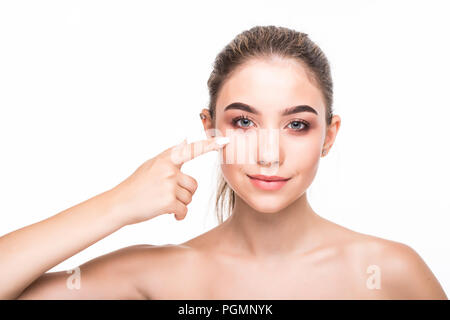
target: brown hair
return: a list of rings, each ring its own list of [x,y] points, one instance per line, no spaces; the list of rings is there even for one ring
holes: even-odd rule
[[[226,80],[230,78],[234,71],[248,61],[255,58],[268,58],[277,57],[294,59],[305,67],[310,81],[320,88],[326,107],[326,124],[330,126],[333,113],[332,107],[333,99],[333,84],[328,60],[322,51],[314,42],[310,40],[307,34],[283,27],[271,26],[256,26],[237,35],[216,57],[213,65],[213,69],[207,83],[209,91],[210,101],[208,106],[212,121],[215,127],[216,106],[218,94]],[[235,204],[235,192],[229,187],[222,174],[221,170],[219,170],[215,204],[217,219],[221,224],[224,220],[224,212],[228,212],[229,217]]]

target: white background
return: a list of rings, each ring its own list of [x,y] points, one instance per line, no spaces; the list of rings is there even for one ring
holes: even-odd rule
[[[44,219],[115,186],[129,175],[143,162],[187,137],[189,142],[205,137],[198,114],[208,103],[207,82],[215,55],[239,33],[256,25],[279,25],[305,32],[323,49],[331,64],[335,92],[334,110],[342,119],[342,125],[335,144],[328,156],[322,159],[318,174],[308,193],[313,208],[324,217],[353,230],[408,244],[420,254],[435,274],[448,294],[450,290],[449,225],[450,204],[448,182],[450,178],[449,128],[450,110],[448,91],[450,64],[448,7],[443,1],[227,1],[0,1],[0,236]],[[54,267],[50,271],[67,270],[98,256],[129,245],[144,243],[155,244],[180,243],[204,232],[216,225],[211,199],[217,167],[217,153],[208,153],[184,165],[182,171],[197,179],[199,186],[185,220],[176,221],[171,213],[136,225],[127,226]]]

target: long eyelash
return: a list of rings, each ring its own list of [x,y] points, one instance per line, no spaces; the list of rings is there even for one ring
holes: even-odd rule
[[[301,130],[292,129],[295,131],[302,132],[300,131],[305,131],[309,129],[310,125],[307,121],[299,119],[300,120],[294,120],[289,123],[295,122],[299,122],[303,124],[305,126],[304,129],[299,129]]]
[[[309,122],[306,121],[301,119],[297,119],[299,120],[294,120],[289,123],[295,122],[299,122],[301,123],[306,127],[303,129],[297,130],[295,129],[291,129],[298,132],[299,132],[308,130],[310,126]],[[232,122],[234,126],[237,126],[237,122],[241,120],[248,120],[252,122],[253,122],[252,120],[245,115],[241,115],[232,119]]]
[[[241,120],[248,120],[252,122],[254,122],[246,116],[242,114],[242,115],[239,116],[232,119],[232,121],[233,125],[237,126],[237,122]]]

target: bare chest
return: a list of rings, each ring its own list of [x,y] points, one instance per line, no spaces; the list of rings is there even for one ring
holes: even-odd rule
[[[163,277],[166,280],[161,282],[158,291],[153,291],[152,299],[254,299],[383,299],[383,292],[371,284],[370,275],[357,264],[352,264],[349,260],[319,261],[288,261],[270,264],[259,263],[245,264],[230,260],[218,262],[204,261],[186,267]]]

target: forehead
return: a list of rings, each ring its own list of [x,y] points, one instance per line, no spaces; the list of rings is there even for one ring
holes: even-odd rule
[[[242,102],[248,104],[264,112],[276,111],[299,104],[306,104],[311,106],[316,109],[319,113],[323,113],[325,108],[320,89],[315,86],[311,81],[305,68],[299,63],[290,59],[276,58],[269,59],[254,59],[244,64],[234,71],[230,78],[226,80],[218,95],[217,108],[222,111],[229,104],[233,102]]]

